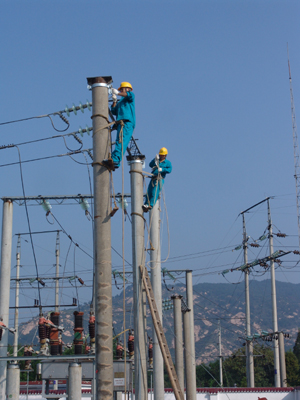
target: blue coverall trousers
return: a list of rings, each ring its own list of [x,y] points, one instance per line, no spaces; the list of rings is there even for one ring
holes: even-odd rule
[[[154,179],[152,178],[148,186],[147,193],[146,197],[145,204],[149,205],[152,207],[155,205],[157,200],[159,196],[164,183],[164,179]]]
[[[120,142],[120,137],[121,125],[118,125],[117,132],[116,142],[114,151],[112,153],[112,158],[116,167],[119,167],[122,159],[122,142]],[[123,156],[125,153],[128,145],[132,136],[134,128],[133,124],[129,121],[124,120],[123,133],[122,132],[123,140]]]

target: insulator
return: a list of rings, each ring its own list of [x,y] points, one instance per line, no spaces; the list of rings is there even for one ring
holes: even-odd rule
[[[86,105],[82,105],[81,101],[80,103],[79,101],[79,107],[82,113],[84,113],[84,108],[88,107]]]
[[[56,355],[60,354],[60,346],[61,345],[57,344],[52,345],[51,343],[50,348],[50,354],[52,355]]]
[[[132,332],[133,331],[129,331],[128,342],[128,348],[130,355],[133,355],[134,351],[134,336]]]
[[[89,129],[88,125],[86,125],[86,128],[85,128],[88,135],[90,136],[91,132],[90,132],[93,128],[92,127],[90,128]]]
[[[276,237],[281,237],[285,238],[287,235],[283,233],[278,233],[274,235],[278,236]]]
[[[44,199],[43,200],[41,204],[43,208],[46,212],[51,212],[49,211],[53,208],[52,207],[49,202],[48,200]]]
[[[45,325],[43,325],[39,324],[39,336],[40,340],[45,339],[46,339],[46,329]]]
[[[74,106],[74,102],[72,106],[72,111],[73,111],[76,116],[77,114],[77,110],[75,104]]]
[[[93,155],[90,150],[87,150],[87,152],[91,159],[93,160]]]
[[[116,358],[118,359],[122,359],[123,357],[123,346],[119,343],[118,342],[116,349]]]
[[[300,251],[296,250],[293,251],[294,254],[298,254],[299,256],[300,252]]]
[[[45,286],[45,282],[43,281],[39,278],[37,278],[37,281],[43,286]]]
[[[69,122],[65,116],[59,112],[58,114],[61,119],[68,125],[70,125]]]
[[[118,198],[117,199],[117,200],[120,205],[122,209],[126,210],[128,206],[128,201],[127,203],[126,197],[125,199],[124,197],[122,202],[122,197]]]
[[[79,137],[75,134],[72,134],[72,135],[76,141],[82,145],[83,145],[83,143],[80,138],[77,138]]]
[[[79,134],[83,137],[84,131],[81,127],[81,125],[78,130]]]
[[[50,316],[50,320],[57,326],[59,325],[59,317],[60,313],[58,312],[51,312]]]
[[[68,106],[67,104],[64,110],[69,117],[70,115],[70,111]]]
[[[75,321],[75,328],[83,328],[83,317],[84,313],[82,312],[75,311],[74,313]]]
[[[40,300],[36,299],[34,301],[34,306],[38,306],[39,305],[39,301]]]
[[[0,328],[0,340],[1,342],[3,331],[3,330],[4,329]]]
[[[261,235],[263,236],[260,236],[258,240],[262,240],[261,241],[266,239],[268,237],[265,235]]]
[[[86,211],[88,211],[90,207],[88,202],[86,198],[80,198],[79,201],[79,203],[82,209]]]
[[[82,354],[82,344],[75,344],[74,346],[75,354]]]
[[[50,339],[50,336],[51,328],[47,326],[45,326],[46,336],[46,338]]]
[[[153,345],[151,342],[149,345],[148,352],[148,356],[149,360],[152,360],[153,358]]]
[[[77,305],[77,300],[78,299],[74,298],[73,299],[72,305],[75,306]]]
[[[251,248],[252,247],[256,247],[254,248],[260,247],[259,244],[255,243],[250,243]]]
[[[81,285],[84,285],[84,281],[80,278],[78,278],[78,282],[79,281]]]
[[[86,105],[89,111],[91,111],[91,107],[92,103],[90,103],[87,99]]]
[[[91,339],[95,338],[95,322],[93,323],[89,323],[89,334]]]

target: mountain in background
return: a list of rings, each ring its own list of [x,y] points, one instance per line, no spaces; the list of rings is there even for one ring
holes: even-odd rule
[[[239,284],[201,283],[194,286],[194,309],[196,352],[197,364],[206,363],[215,359],[219,356],[218,341],[218,318],[221,322],[222,336],[222,355],[227,356],[243,344],[245,335],[245,303],[244,282]],[[294,344],[300,324],[300,284],[285,283],[276,281],[277,297],[278,321],[279,330],[290,334],[291,338],[286,340],[286,349],[291,348]],[[271,280],[258,281],[252,280],[250,284],[250,300],[252,333],[264,331],[272,331]],[[19,344],[38,344],[38,332],[37,328],[38,318],[34,318],[25,323],[20,325]],[[73,332],[74,320],[73,312],[79,307],[72,309],[61,310],[60,323],[64,328],[63,340],[65,344],[72,343],[74,334]],[[113,320],[114,336],[123,331],[123,290],[119,294],[113,297]],[[171,352],[174,352],[174,343],[173,310],[166,310],[163,315],[163,323],[166,336]],[[133,308],[132,285],[125,290],[125,302],[126,318],[125,329],[133,328]],[[172,290],[163,288],[163,299],[169,298],[175,294],[181,294],[185,299],[185,286],[177,283]],[[80,307],[80,311],[84,311],[84,325],[85,333],[88,334],[89,304],[85,304]],[[147,332],[150,337],[152,336],[150,311],[147,307]],[[265,343],[272,348],[272,342]]]

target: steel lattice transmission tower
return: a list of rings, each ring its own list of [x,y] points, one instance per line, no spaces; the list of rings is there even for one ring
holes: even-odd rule
[[[299,244],[299,248],[300,246],[300,176],[299,153],[299,148],[298,143],[297,128],[295,110],[293,94],[292,85],[291,71],[290,67],[289,54],[288,49],[287,47],[288,57],[289,78],[290,84],[291,109],[292,118],[293,140],[294,154],[295,176],[296,192],[297,212],[298,230]]]

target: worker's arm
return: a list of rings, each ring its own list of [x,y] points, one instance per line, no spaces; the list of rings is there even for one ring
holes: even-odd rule
[[[128,102],[132,102],[133,101],[135,96],[133,92],[129,91],[124,93],[123,92],[119,92],[119,96],[126,98],[126,99]]]
[[[155,161],[155,157],[154,159],[150,161],[149,166],[151,168],[157,167],[156,166]]]
[[[163,162],[159,164],[160,169],[161,167],[161,172],[167,173],[171,173],[172,171],[172,165],[170,161],[168,160],[164,160]]]
[[[115,102],[114,102],[111,107],[111,111],[113,115],[117,115],[117,111],[116,107],[117,103]]]

